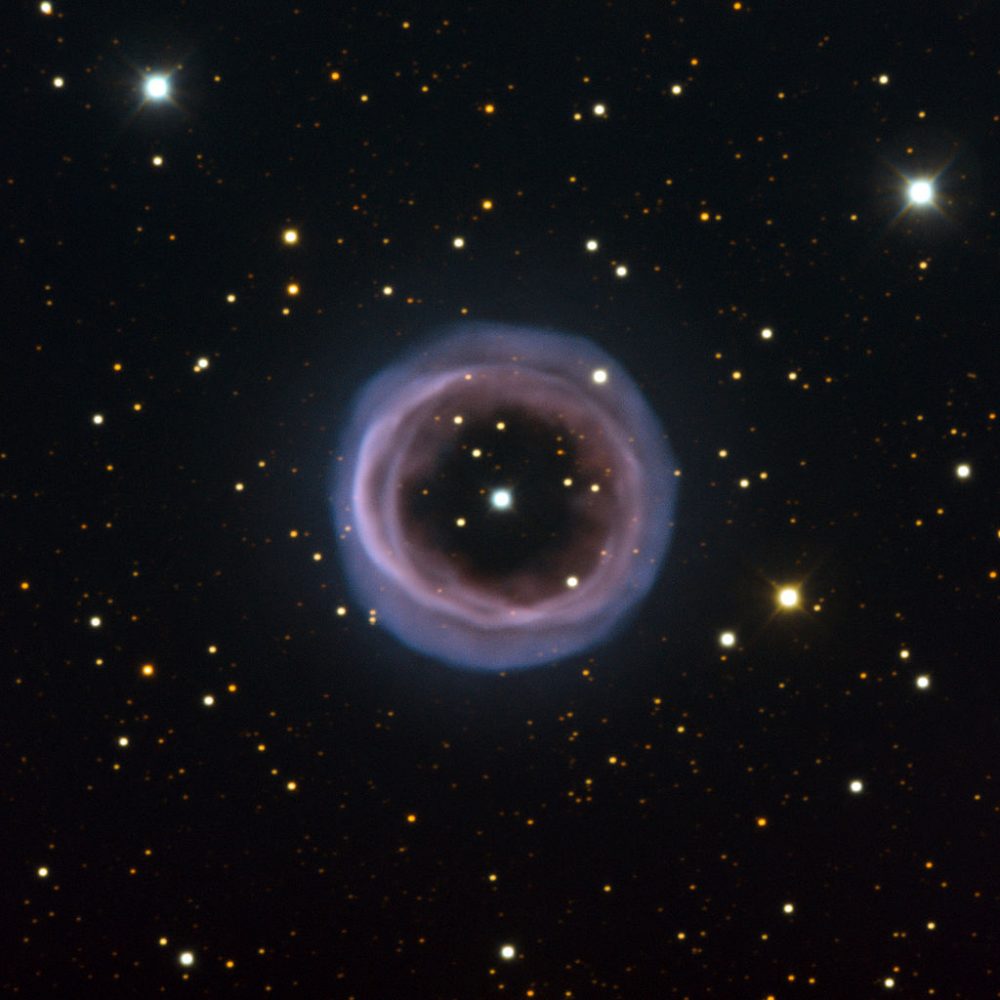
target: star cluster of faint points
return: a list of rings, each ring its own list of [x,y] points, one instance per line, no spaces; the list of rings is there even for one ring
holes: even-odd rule
[[[484,499],[487,510],[499,514],[511,514],[517,511],[517,494],[511,485],[490,485],[484,477],[485,484],[479,492]],[[493,453],[480,447],[462,446],[473,461],[483,460],[490,468],[495,468],[492,464]],[[458,515],[455,520],[456,526],[461,529],[484,522],[482,518],[476,518],[470,513]],[[608,384],[609,374],[606,368],[595,368],[590,373],[591,381],[596,385],[603,386]],[[581,581],[577,575],[568,575],[565,579],[566,588],[576,588]],[[571,489],[577,485],[575,480],[570,476],[561,479],[561,486],[566,489]],[[601,492],[601,483],[594,481],[587,484],[587,490],[594,495]],[[495,422],[494,426],[497,431],[502,433],[508,428],[505,420],[501,419]],[[463,414],[455,414],[451,419],[456,426],[461,426],[465,421]],[[558,453],[562,451],[561,440],[556,440],[555,447]]]

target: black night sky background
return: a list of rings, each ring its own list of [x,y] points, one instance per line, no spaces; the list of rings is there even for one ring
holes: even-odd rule
[[[3,374],[0,483],[5,541],[0,615],[4,667],[1,993],[12,996],[290,996],[344,998],[747,998],[1000,997],[1000,513],[996,480],[1000,63],[996,8],[988,3],[554,2],[543,4],[119,3],[8,4],[2,43]],[[630,371],[668,434],[680,487],[670,548],[653,589],[613,640],[545,666],[500,674],[457,670],[409,650],[353,599],[339,561],[329,484],[355,392],[409,347],[463,319],[568,331],[591,339]],[[929,202],[910,197],[918,180],[932,182]]]

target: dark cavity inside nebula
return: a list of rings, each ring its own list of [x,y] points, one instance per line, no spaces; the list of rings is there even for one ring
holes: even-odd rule
[[[673,460],[660,425],[629,374],[593,342],[574,336],[499,325],[466,325],[410,353],[378,375],[359,392],[334,470],[332,500],[343,565],[354,598],[403,643],[437,660],[463,667],[495,670],[541,664],[577,653],[609,637],[653,585],[667,547],[676,492]]]

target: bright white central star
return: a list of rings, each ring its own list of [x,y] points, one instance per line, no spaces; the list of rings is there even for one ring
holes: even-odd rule
[[[490,498],[491,505],[496,509],[503,510],[509,509],[512,502],[512,497],[510,492],[505,489],[498,489],[493,492]]]

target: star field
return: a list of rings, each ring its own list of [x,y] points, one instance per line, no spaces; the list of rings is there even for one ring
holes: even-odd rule
[[[990,5],[781,5],[756,2],[556,5],[75,5],[55,0],[11,8],[0,71],[8,93],[3,185],[5,338],[0,502],[6,538],[0,619],[4,706],[3,995],[405,998],[1000,998],[998,730],[1000,613],[997,412],[998,54]],[[609,462],[584,461],[592,440],[565,415],[468,399],[396,431],[441,435],[412,477],[389,477],[372,511],[405,510],[426,546],[412,565],[466,566],[484,594],[516,594],[529,565],[561,600],[582,600],[605,553],[598,544],[566,548],[579,512],[629,511],[619,525],[657,524],[670,548],[622,627],[528,670],[465,671],[407,640],[430,616],[399,621],[387,587],[357,588],[342,559],[364,521],[335,513],[334,473],[354,461],[346,436],[359,390],[437,333],[458,323],[574,332],[603,353],[579,371],[578,398],[616,400],[626,371],[669,439],[668,490],[654,495]],[[658,562],[642,534],[629,565]]]

